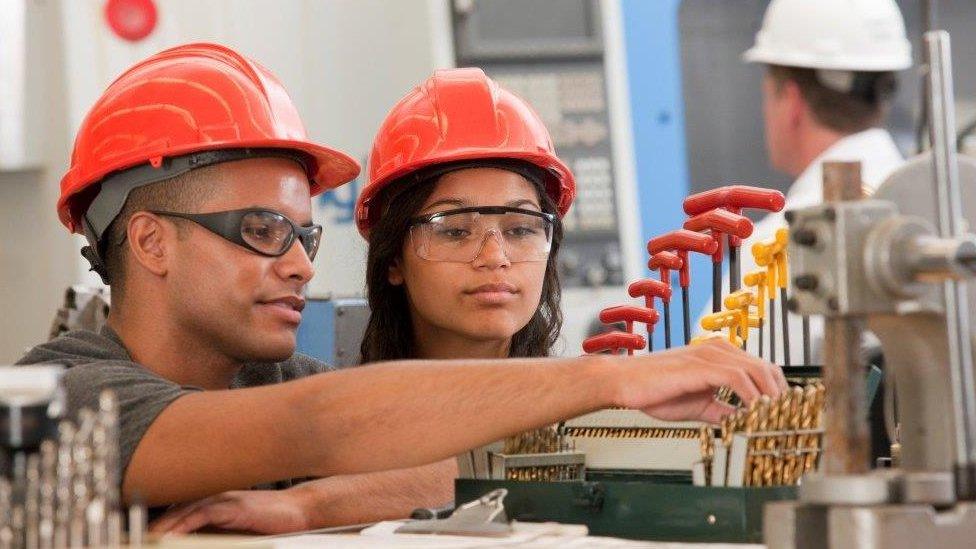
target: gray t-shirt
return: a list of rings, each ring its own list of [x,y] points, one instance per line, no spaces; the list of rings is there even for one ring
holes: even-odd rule
[[[120,464],[124,473],[139,442],[158,415],[171,403],[181,396],[203,390],[197,387],[182,386],[161,377],[133,361],[116,333],[105,325],[99,333],[81,330],[66,333],[46,343],[36,346],[17,362],[18,365],[47,364],[59,364],[68,367],[63,376],[67,399],[67,418],[75,419],[80,408],[98,409],[98,398],[103,389],[112,389],[118,398],[120,414]],[[297,353],[281,363],[246,364],[234,379],[231,388],[246,388],[285,382],[315,374],[332,371],[332,367],[305,355]],[[292,485],[291,480],[275,483],[274,488],[282,488]]]

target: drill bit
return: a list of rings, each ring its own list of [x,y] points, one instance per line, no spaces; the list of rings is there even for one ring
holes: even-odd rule
[[[700,450],[703,466],[706,487],[711,485],[712,471],[712,467],[714,455],[714,444],[711,427],[707,425],[700,426],[699,436],[700,446]]]
[[[100,497],[96,496],[89,502],[85,510],[85,515],[87,539],[87,546],[92,547],[100,547],[105,545],[105,535],[104,531],[106,510],[105,512],[104,502]]]
[[[789,314],[787,304],[787,290],[785,287],[780,289],[781,296],[780,305],[782,318],[783,340],[784,366],[788,367],[791,366],[790,339],[788,318],[789,320]]]
[[[13,488],[10,482],[4,476],[0,475],[0,548],[7,548],[12,547],[13,543],[12,510],[14,505],[13,498]]]
[[[12,535],[12,547],[15,549],[19,549],[23,546],[25,522],[24,511],[24,507],[18,504],[12,505],[10,523]]]
[[[792,400],[793,392],[787,391],[781,395],[780,402],[779,423],[777,426],[777,430],[784,433],[788,433],[790,428],[791,414],[793,404]],[[779,439],[777,445],[778,453],[774,478],[774,484],[779,485],[784,485],[784,472],[786,464],[786,457],[788,434],[784,434]]]
[[[58,427],[58,438],[55,489],[54,546],[58,548],[67,547],[69,543],[69,529],[72,501],[71,493],[73,467],[72,448],[76,432],[74,425],[69,421],[61,421]]]
[[[128,515],[128,536],[129,534],[128,545],[131,547],[138,547],[143,546],[146,528],[146,509],[141,502],[135,502],[129,506]]]
[[[823,410],[825,403],[825,386],[819,382],[814,383],[814,402],[811,408],[811,423],[814,429],[821,429],[822,423]],[[821,441],[822,435],[814,435],[810,437],[811,442],[810,446],[812,451],[807,456],[804,469],[806,471],[814,470],[819,462]]]
[[[744,431],[748,438],[743,484],[747,486],[753,485],[752,480],[753,475],[752,470],[755,466],[753,453],[754,443],[752,436],[758,429],[759,413],[760,400],[756,399],[749,405],[748,412],[745,419]]]
[[[763,448],[768,453],[764,456],[763,463],[763,471],[761,483],[764,486],[772,486],[773,472],[776,460],[776,448],[777,436],[767,436],[764,441]],[[774,401],[770,400],[767,410],[766,426],[765,431],[768,433],[776,431],[779,424],[779,415],[780,405],[779,401]]]
[[[811,354],[810,329],[810,320],[808,315],[802,315],[801,319],[802,325],[802,340],[803,362],[803,366],[809,366],[812,362]]]
[[[757,430],[760,436],[755,437],[753,448],[754,452],[761,452],[765,447],[765,436],[762,436],[769,430],[769,411],[771,400],[768,395],[763,395],[759,398],[758,417],[757,421],[758,423]],[[766,463],[766,457],[757,455],[753,461],[754,465],[753,472],[752,485],[757,486],[761,486]]]
[[[27,549],[37,549],[39,545],[39,524],[40,520],[39,511],[41,464],[39,454],[35,453],[28,456],[26,474],[26,488],[23,507],[24,511],[24,544]]]
[[[784,451],[786,439],[786,431],[788,420],[790,392],[785,392],[776,400],[772,404],[770,419],[770,431],[777,433],[767,440],[767,449],[770,453],[771,463],[765,474],[764,481],[766,485],[771,486],[781,485],[785,455]]]
[[[57,448],[55,442],[51,440],[45,440],[40,447],[41,470],[39,512],[39,523],[38,527],[39,545],[43,549],[54,547],[54,521],[56,484]]]
[[[122,515],[120,509],[121,496],[120,491],[119,437],[118,428],[118,402],[113,392],[107,390],[100,393],[98,418],[103,434],[104,444],[100,452],[104,467],[104,490],[99,491],[106,507],[105,528],[106,544],[110,547],[119,547],[122,542],[123,526]]]
[[[813,409],[815,405],[817,391],[815,386],[811,384],[804,389],[803,405],[801,409],[801,430],[810,430],[815,428]],[[802,453],[798,462],[797,470],[795,472],[797,480],[807,471],[810,463],[809,457],[815,435],[811,434],[806,434],[801,436],[798,442],[799,449]]]

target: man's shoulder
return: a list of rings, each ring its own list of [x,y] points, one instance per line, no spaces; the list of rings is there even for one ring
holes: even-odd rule
[[[51,340],[33,347],[20,359],[15,364],[20,365],[45,364],[59,364],[70,367],[74,367],[96,362],[113,361],[129,361],[130,359],[124,348],[115,341],[105,335],[86,330],[74,330],[61,335]]]

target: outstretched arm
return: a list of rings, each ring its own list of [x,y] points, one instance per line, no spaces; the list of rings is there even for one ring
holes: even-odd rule
[[[622,406],[642,410],[661,419],[701,419],[715,421],[729,409],[714,399],[714,390],[727,384],[747,403],[764,393],[776,396],[786,383],[779,368],[719,341],[636,357],[590,356],[573,359],[529,359],[494,361],[395,362],[318,375],[273,386],[190,394],[177,399],[158,416],[138,445],[124,477],[124,496],[138,494],[151,506],[204,498],[218,493],[287,478],[318,477],[410,467],[439,461],[471,448],[520,432],[609,406]]]

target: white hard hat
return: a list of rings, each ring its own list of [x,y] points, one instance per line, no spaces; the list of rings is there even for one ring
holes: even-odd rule
[[[754,46],[743,54],[743,60],[750,62],[817,69],[859,71],[894,71],[908,68],[912,64],[911,45],[907,38],[902,15],[894,0],[772,0],[766,11],[761,28],[757,34]]]

